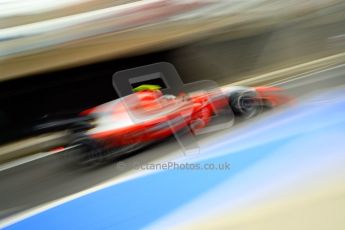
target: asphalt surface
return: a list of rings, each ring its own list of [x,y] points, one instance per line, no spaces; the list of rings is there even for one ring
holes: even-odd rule
[[[139,164],[152,162],[173,161],[184,156],[177,142],[172,138],[163,143],[153,146],[138,154],[129,158],[100,167],[96,168],[90,168],[80,167],[73,163],[73,159],[67,156],[59,154],[54,154],[8,169],[0,171],[0,220],[18,213],[53,201],[111,181],[115,183],[132,177],[139,176],[146,172],[136,170],[131,167]],[[345,65],[342,65],[313,73],[307,73],[293,78],[278,82],[272,83],[286,88],[289,94],[296,97],[297,101],[309,96],[331,88],[345,85]],[[263,114],[252,120],[240,123],[229,129],[209,134],[206,134],[198,137],[199,145],[201,148],[201,155],[203,146],[208,146],[215,142],[226,133],[237,131],[244,126],[248,127],[253,123],[265,116],[269,116],[276,111],[273,110]]]

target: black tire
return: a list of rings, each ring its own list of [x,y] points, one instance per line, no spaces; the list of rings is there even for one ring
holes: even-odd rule
[[[241,91],[232,94],[229,99],[229,104],[231,107],[235,115],[242,118],[243,119],[248,119],[253,117],[260,113],[262,108],[262,104],[260,100],[259,98],[258,100],[256,93],[253,91]]]
[[[144,143],[146,144],[140,143],[136,143],[134,144],[133,144],[121,147],[116,149],[117,148],[110,148],[106,150],[106,153],[103,158],[103,162],[108,162],[117,161],[124,158],[134,155],[142,150],[146,147],[152,143]]]
[[[99,142],[85,135],[79,135],[70,143],[70,147],[74,148],[72,155],[74,161],[81,165],[86,166],[97,166],[104,165],[135,154],[146,147],[153,143],[138,143],[125,146],[117,148],[111,147],[105,143]]]
[[[71,154],[72,158],[73,156],[73,161],[76,161],[78,164],[83,165],[95,165],[100,164],[107,153],[107,152],[103,145],[95,140],[94,140],[89,137],[85,135],[80,135],[82,136],[77,136],[69,145],[73,150]]]

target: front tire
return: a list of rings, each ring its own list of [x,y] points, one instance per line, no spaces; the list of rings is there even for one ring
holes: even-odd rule
[[[260,99],[259,99],[254,91],[243,91],[241,92],[237,92],[230,96],[229,101],[229,103],[235,115],[236,115],[241,118],[245,119],[249,119],[255,116],[261,112],[261,108],[262,108]]]

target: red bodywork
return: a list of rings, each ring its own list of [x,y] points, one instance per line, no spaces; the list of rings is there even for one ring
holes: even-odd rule
[[[278,87],[271,87],[265,86],[261,86],[259,87],[255,87],[255,92],[256,90],[257,94],[261,101],[271,107],[275,107],[286,103],[292,101],[292,99],[290,96],[286,95],[286,93],[282,88]]]
[[[95,117],[95,127],[87,132],[90,137],[101,142],[114,147],[129,145],[139,143],[156,141],[167,137],[190,126],[193,132],[205,127],[209,122],[214,112],[222,109],[229,105],[229,98],[223,95],[222,90],[204,91],[199,91],[187,95],[173,96],[165,96],[158,90],[153,91],[141,91],[85,111],[81,115],[90,115]],[[282,89],[274,87],[249,88],[255,91],[258,98],[271,106],[275,106],[284,103],[288,100],[281,94]]]

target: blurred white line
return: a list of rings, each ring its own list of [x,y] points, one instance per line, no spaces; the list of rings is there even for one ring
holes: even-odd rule
[[[0,40],[4,40],[9,39],[20,36],[30,36],[34,34],[46,33],[52,31],[74,25],[85,23],[91,21],[109,17],[112,16],[122,16],[118,14],[126,12],[129,14],[134,13],[138,8],[136,7],[142,7],[147,4],[151,4],[158,1],[156,0],[144,0],[137,2],[114,6],[108,8],[91,11],[73,15],[57,18],[47,20],[13,27],[6,28],[0,30]]]
[[[0,18],[4,18],[8,17],[26,15],[36,14],[44,12],[51,11],[55,9],[59,9],[61,8],[70,6],[87,1],[87,0],[28,0],[24,1],[18,0],[14,0],[10,1],[6,0],[0,0],[0,4],[2,8],[0,12]]]
[[[32,155],[15,160],[11,161],[12,162],[5,163],[0,165],[0,172],[6,170],[10,169],[11,168],[17,167],[17,166],[25,164],[33,161],[38,159],[54,154],[51,152],[47,152],[45,153],[40,153]]]
[[[330,68],[328,68],[313,72],[309,72],[301,74],[298,75],[290,79],[286,80],[282,80],[274,82],[271,84],[269,85],[277,86],[285,84],[299,80],[307,78],[311,77],[310,76],[326,72],[332,70],[340,68],[344,66],[345,66],[345,64],[341,64]],[[325,75],[321,77],[323,78],[315,78],[311,79],[306,83],[305,84],[312,82],[320,81],[325,80],[331,79],[339,76],[335,75]]]
[[[15,160],[0,165],[0,172],[6,170],[22,165],[39,159],[55,154],[58,154],[64,151],[70,150],[71,149],[77,146],[78,145],[74,145],[74,146],[69,147],[62,150],[54,150],[47,152],[43,152],[32,155],[31,155]]]
[[[281,78],[285,76],[286,79],[287,75],[290,75],[288,76],[296,75],[295,72],[300,71],[305,69],[304,74],[316,68],[324,68],[326,67],[322,64],[324,63],[328,63],[327,66],[337,64],[344,63],[345,57],[345,52],[319,59],[304,63],[278,70],[257,76],[248,76],[248,78],[247,79],[236,82],[229,84],[229,86],[232,85],[246,85],[253,84],[258,82],[269,81]]]
[[[334,36],[328,38],[330,39],[344,39],[345,38],[345,34],[341,34],[339,35]]]

